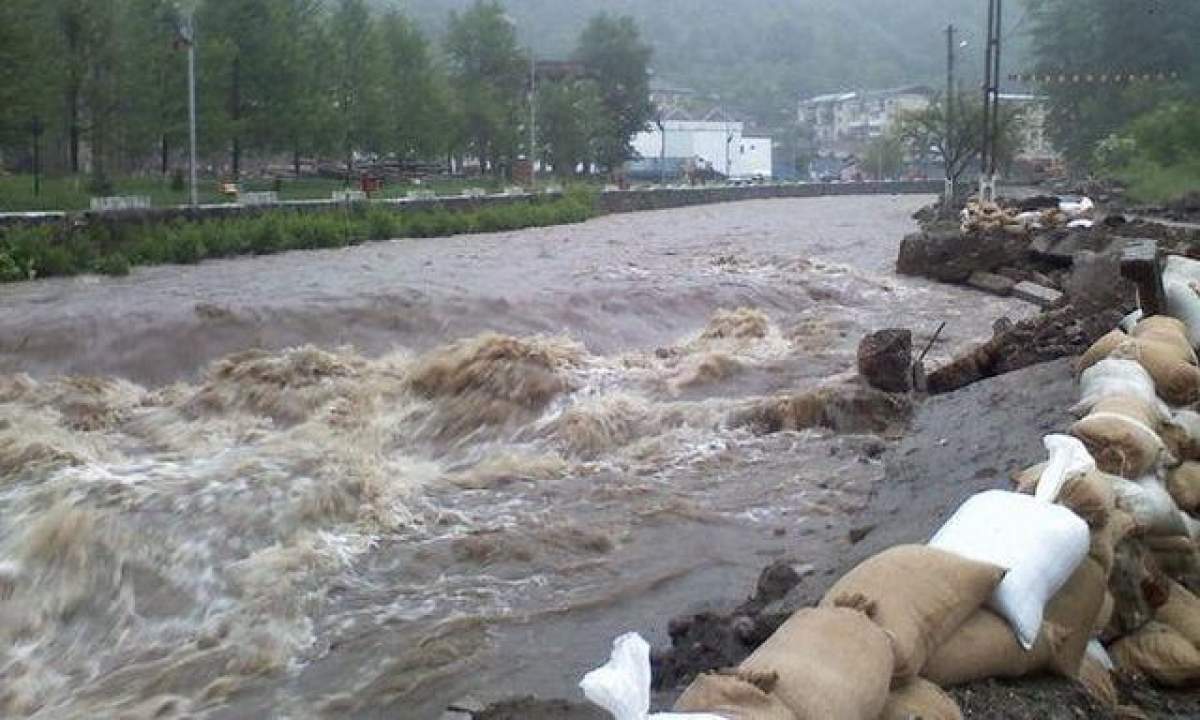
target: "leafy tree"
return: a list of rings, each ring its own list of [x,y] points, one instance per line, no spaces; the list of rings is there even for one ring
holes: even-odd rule
[[[504,160],[515,158],[519,125],[518,115],[525,81],[525,61],[518,48],[514,25],[496,0],[477,0],[463,13],[451,12],[445,42],[453,78],[459,93],[459,106],[469,147],[480,160],[485,172],[497,170]]]
[[[612,172],[632,156],[631,138],[646,128],[654,116],[654,109],[649,99],[649,81],[648,64],[652,54],[651,48],[642,41],[636,24],[630,16],[614,17],[603,13],[592,18],[580,36],[576,56],[595,80],[598,87],[603,114],[596,140],[597,161]]]
[[[579,165],[589,165],[595,158],[595,139],[604,134],[599,124],[605,120],[600,92],[595,82],[585,79],[569,78],[561,81],[542,85],[539,91],[540,138],[542,146],[542,156],[546,163],[552,166],[556,176],[563,177],[573,175]]]
[[[449,150],[451,134],[446,127],[447,105],[445,95],[447,89],[433,60],[428,42],[414,23],[400,13],[390,12],[380,20],[380,32],[386,70],[383,76],[385,103],[384,147],[402,160],[415,160],[438,155]]]
[[[1052,139],[1075,167],[1085,167],[1099,141],[1165,100],[1200,92],[1200,47],[1195,40],[1200,31],[1200,3],[1129,2],[1125,0],[1090,0],[1087,4],[1065,0],[1028,0],[1032,21],[1032,49],[1040,76],[1093,78],[1092,82],[1052,82],[1042,89],[1051,98],[1050,127]],[[1179,83],[1095,82],[1099,76],[1169,72],[1179,73]]]
[[[301,157],[304,153],[328,150],[336,145],[333,137],[336,124],[331,99],[333,94],[332,79],[325,67],[325,59],[332,55],[321,0],[273,0],[270,7],[272,31],[264,41],[273,43],[271,55],[275,64],[272,70],[273,81],[265,90],[266,113],[273,119],[272,128],[265,136],[270,150],[291,152],[294,173],[299,176]]]
[[[924,110],[910,112],[901,116],[896,129],[897,137],[906,143],[918,159],[935,158],[944,162],[947,180],[951,180],[957,186],[962,176],[980,161],[984,120],[982,104],[964,96],[964,92],[954,95],[954,122],[948,132],[945,97],[938,97]],[[999,126],[997,145],[998,166],[1005,167],[1011,164],[1019,143],[1018,136],[1020,113],[1010,107],[1000,107]]]
[[[158,167],[163,176],[169,173],[172,150],[184,146],[187,136],[186,57],[176,43],[181,21],[171,0],[126,0],[121,22],[121,143],[124,149],[123,154],[135,164],[150,153],[156,144],[158,151]]]
[[[903,141],[897,134],[889,133],[873,139],[867,146],[863,158],[864,169],[873,175],[875,179],[881,181],[898,176],[903,168],[905,157],[905,149]]]

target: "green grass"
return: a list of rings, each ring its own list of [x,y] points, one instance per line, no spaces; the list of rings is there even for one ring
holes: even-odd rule
[[[50,177],[42,179],[39,195],[34,196],[32,175],[0,175],[0,212],[59,211],[76,211],[89,209],[92,195],[87,176]],[[410,182],[390,182],[373,197],[382,198],[402,198],[415,191],[430,191],[443,196],[461,195],[467,188],[479,188],[491,193],[502,191],[509,183],[489,178],[438,178],[415,185]],[[116,179],[110,194],[116,196],[148,196],[155,207],[165,207],[186,204],[189,200],[187,189],[179,191],[172,189],[170,180],[157,177]],[[346,188],[343,180],[322,178],[280,179],[278,189],[280,200],[330,199],[332,191]],[[203,177],[198,183],[199,199],[204,205],[233,202],[218,192],[218,180]],[[274,181],[267,179],[241,182],[242,191],[268,191],[277,189]]]
[[[544,198],[467,212],[453,212],[443,208],[410,212],[376,205],[357,208],[347,213],[274,210],[257,216],[193,222],[182,219],[163,223],[91,223],[75,229],[65,226],[14,226],[0,233],[0,281],[9,282],[36,278],[93,273],[124,275],[135,265],[190,264],[208,259],[251,254],[269,254],[291,250],[342,247],[369,241],[408,237],[433,237],[582,222],[595,215],[595,195],[589,190],[579,187],[558,198]]]
[[[1163,166],[1147,160],[1137,160],[1116,173],[1117,177],[1127,185],[1128,196],[1136,202],[1151,204],[1164,204],[1181,197],[1185,194],[1200,189],[1200,162],[1185,163],[1168,166]]]

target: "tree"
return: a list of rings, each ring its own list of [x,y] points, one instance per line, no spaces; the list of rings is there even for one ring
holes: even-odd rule
[[[169,174],[171,149],[184,145],[187,135],[186,56],[175,44],[181,20],[171,0],[126,0],[121,22],[121,129],[123,154],[130,163],[137,164],[157,145],[159,171],[164,175]]]
[[[595,82],[585,79],[567,78],[560,81],[542,85],[539,92],[540,138],[542,146],[542,156],[547,164],[553,167],[554,174],[560,177],[572,176],[579,165],[589,165],[595,158],[596,138],[603,133],[596,127],[603,118],[603,109],[600,92]]]
[[[272,130],[264,137],[270,150],[291,152],[294,175],[300,176],[301,156],[306,152],[328,150],[335,146],[332,79],[324,67],[325,59],[333,54],[324,22],[325,18],[320,0],[273,0],[270,9],[272,30],[264,40],[273,44],[270,54],[276,65],[269,69],[273,80],[264,90],[264,100],[268,115],[273,119]]]
[[[648,64],[652,55],[652,49],[642,41],[635,22],[628,16],[614,17],[603,13],[592,18],[580,36],[576,56],[597,84],[603,114],[595,140],[597,160],[611,172],[616,171],[633,153],[631,142],[633,136],[646,128],[655,115],[649,96],[649,79]]]
[[[863,157],[864,169],[875,177],[879,181],[897,177],[903,169],[905,157],[905,149],[903,140],[896,134],[889,133],[873,139],[868,145]]]
[[[440,77],[440,69],[434,66],[429,45],[417,26],[405,16],[391,11],[380,20],[381,43],[387,70],[384,74],[385,120],[383,147],[401,160],[415,160],[439,155],[449,149],[451,133],[447,129],[447,104],[443,94],[446,88]]]
[[[1200,90],[1200,47],[1195,40],[1200,31],[1200,3],[1148,3],[1123,0],[1090,0],[1086,4],[1069,0],[1030,0],[1034,57],[1038,75],[1071,80],[1051,83],[1042,88],[1051,100],[1049,121],[1051,138],[1075,168],[1085,169],[1099,141],[1164,101],[1183,98]],[[1160,72],[1176,72],[1180,80],[1176,83],[1098,82],[1099,76],[1156,74]],[[1075,82],[1076,76],[1085,81],[1090,75],[1092,82]]]
[[[469,139],[469,148],[479,158],[483,172],[496,171],[504,160],[515,158],[518,141],[520,99],[525,83],[525,60],[518,49],[514,26],[505,14],[502,6],[494,0],[478,0],[464,13],[451,12],[445,41],[453,78],[459,94],[459,104],[465,134]]]
[[[953,127],[947,132],[946,105],[944,97],[938,97],[925,109],[903,114],[898,122],[897,137],[904,141],[918,159],[936,158],[944,163],[947,180],[952,181],[956,187],[963,174],[980,161],[984,120],[982,102],[974,96],[968,98],[961,92],[954,97],[955,110]],[[1011,108],[1001,107],[997,144],[998,167],[1010,166],[1018,145],[1018,129],[1019,113]]]

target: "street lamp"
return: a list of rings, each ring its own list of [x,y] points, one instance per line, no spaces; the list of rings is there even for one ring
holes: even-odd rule
[[[178,42],[186,45],[188,56],[188,95],[189,117],[189,153],[190,205],[195,208],[198,204],[197,171],[197,129],[195,51],[196,40],[195,29],[195,10],[194,3],[188,3],[187,8],[181,8],[183,15],[179,35]]]

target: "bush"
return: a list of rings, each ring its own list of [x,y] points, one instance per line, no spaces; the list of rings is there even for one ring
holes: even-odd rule
[[[463,233],[507,231],[526,227],[583,221],[595,214],[595,196],[587,190],[570,190],[561,198],[540,198],[531,202],[488,206],[472,211],[454,212],[442,207],[410,213],[383,205],[352,213],[302,213],[283,210],[255,216],[202,221],[173,220],[169,222],[145,224],[97,223],[74,231],[57,226],[11,227],[0,236],[0,282],[94,271],[112,275],[126,275],[132,266],[169,263],[192,264],[208,258],[250,254],[267,254],[289,250],[341,247],[349,243],[405,237],[437,237]]]
[[[106,255],[99,258],[96,263],[96,271],[101,274],[113,276],[124,276],[129,274],[131,269],[129,260],[122,254],[118,252]]]

